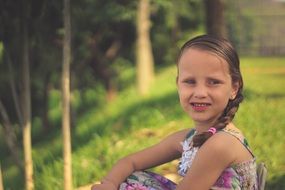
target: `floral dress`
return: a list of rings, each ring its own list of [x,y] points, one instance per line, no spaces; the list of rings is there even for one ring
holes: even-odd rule
[[[168,179],[158,174],[148,171],[137,171],[130,175],[126,180],[126,181],[121,184],[119,190],[172,190],[176,189],[176,184]]]
[[[257,184],[256,165],[255,157],[251,160],[236,164],[231,165],[223,171],[221,175],[215,183],[211,188],[213,190],[258,190]],[[148,171],[136,171],[126,179],[126,181],[121,184],[119,190],[172,190],[176,189],[176,184],[168,179],[158,174],[153,173]],[[192,139],[196,132],[193,128],[188,134],[185,139],[182,143],[183,151],[181,159],[178,168],[178,172],[181,176],[185,176],[189,168],[191,168],[192,162],[199,148],[191,146]],[[244,136],[239,132],[225,127],[222,131],[234,136],[252,153]]]
[[[211,189],[216,190],[257,190],[258,188],[256,169],[256,161],[254,155],[253,159],[237,164],[233,164],[224,170]],[[183,150],[182,156],[178,168],[178,172],[181,176],[185,176],[188,169],[191,168],[192,162],[199,148],[191,146],[192,139],[196,132],[193,128],[189,133],[186,138],[182,144]],[[235,137],[246,147],[249,152],[253,155],[250,149],[248,143],[244,137],[240,132],[233,129],[225,128],[218,132],[225,132]]]

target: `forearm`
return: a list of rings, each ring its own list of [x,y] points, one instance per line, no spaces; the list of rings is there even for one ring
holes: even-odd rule
[[[134,168],[132,161],[127,157],[124,158],[119,160],[108,173],[102,180],[102,183],[111,182],[117,189],[121,183],[132,173],[133,173],[135,169]]]

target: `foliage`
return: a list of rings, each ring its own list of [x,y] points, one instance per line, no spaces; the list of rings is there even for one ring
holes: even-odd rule
[[[226,3],[227,7],[225,13],[227,20],[226,18],[226,22],[228,33],[228,37],[230,40],[235,46],[239,52],[243,54],[248,55],[256,54],[256,52],[252,52],[253,50],[254,42],[254,36],[258,36],[257,33],[259,31],[254,31],[254,28],[256,24],[256,21],[252,15],[244,14],[240,14],[241,10],[239,9],[238,4],[237,2],[229,1]]]
[[[132,85],[120,93],[118,99],[112,103],[108,103],[100,97],[104,97],[101,90],[89,89],[83,97],[74,94],[75,107],[80,111],[77,122],[72,130],[73,170],[73,175],[75,186],[80,186],[97,181],[102,177],[118,158],[157,142],[163,137],[172,132],[187,127],[191,127],[192,123],[180,108],[175,83],[176,69],[174,65],[166,68],[161,68],[152,89],[149,97],[142,99],[137,96],[135,89]],[[235,120],[236,124],[243,130],[259,162],[265,162],[269,171],[267,186],[270,190],[284,189],[284,148],[285,141],[283,137],[285,133],[284,106],[285,99],[284,82],[285,71],[284,58],[243,58],[241,61],[245,84],[245,100],[242,104]],[[35,181],[36,189],[62,189],[62,147],[61,132],[59,128],[48,134],[39,134],[35,137],[33,155],[35,167]],[[23,186],[22,175],[5,155],[1,163],[4,177],[4,181],[6,189],[19,189]],[[173,163],[154,169],[164,174],[175,172],[176,167]],[[51,96],[52,102],[58,102],[57,96]],[[56,108],[57,103],[53,103],[49,105]],[[50,116],[57,118],[56,114]],[[101,103],[96,102],[99,98]],[[86,106],[88,104],[95,106]]]
[[[176,72],[174,67],[165,68],[166,64],[174,64],[178,47],[187,39],[204,32],[203,1],[193,0],[174,1],[156,0],[151,1],[152,6],[151,21],[151,37],[158,76],[149,97],[144,99],[138,97],[134,86],[135,76],[135,45],[136,37],[135,24],[137,1],[129,0],[109,0],[101,1],[80,0],[72,2],[72,42],[73,56],[71,68],[72,106],[72,120],[74,183],[78,186],[99,179],[118,158],[128,153],[158,141],[158,138],[164,136],[174,130],[191,125],[179,107],[175,86],[175,77]],[[36,189],[62,189],[62,174],[61,119],[61,105],[60,85],[62,41],[63,32],[62,25],[62,2],[53,0],[27,1],[30,12],[28,20],[31,72],[32,109],[33,113],[32,134],[34,146]],[[244,59],[243,67],[245,71],[246,85],[245,93],[248,98],[244,103],[239,112],[240,117],[236,120],[247,132],[254,147],[259,160],[265,161],[270,168],[269,186],[277,189],[284,178],[284,163],[281,159],[284,152],[278,150],[284,145],[284,141],[274,142],[273,135],[281,139],[284,134],[284,130],[279,133],[277,127],[284,125],[282,106],[284,107],[284,64],[280,58]],[[22,85],[21,50],[22,45],[21,32],[23,18],[20,10],[22,1],[17,0],[3,0],[0,9],[0,97],[4,103],[16,132],[18,142],[21,142],[21,131],[10,89],[11,76],[16,82],[16,91],[20,94]],[[229,6],[227,17],[230,39],[239,47],[247,51],[246,47],[252,47],[256,45],[254,39],[258,38],[258,33],[251,32],[255,27],[255,21],[250,14],[243,14],[238,17],[234,6]],[[17,189],[23,187],[23,174],[13,164],[5,145],[2,131],[0,131],[1,166],[4,171],[5,183],[6,188]],[[120,92],[117,100],[108,103],[106,99],[110,85]],[[157,171],[174,171],[168,166]],[[264,145],[264,139],[275,148]],[[265,125],[270,125],[274,132],[268,130]],[[242,20],[242,24],[236,24],[238,19]],[[8,65],[9,60],[12,66],[10,71]],[[242,10],[247,13],[252,9]],[[248,124],[253,128],[247,129]],[[142,139],[145,144],[141,144]]]
[[[284,28],[282,24],[284,19],[284,1],[253,0],[250,1],[246,0],[229,0],[225,2],[226,6],[225,13],[229,39],[234,43],[240,53],[240,54],[253,56],[254,55],[284,55],[284,51],[283,46],[284,42],[282,37],[284,32]]]
[[[137,1],[129,0],[114,1],[110,0],[101,1],[79,0],[71,2],[72,49],[71,82],[71,88],[80,93],[96,86],[102,87],[108,91],[119,91],[131,84],[122,79],[122,68],[129,68],[135,66],[136,16]],[[30,64],[32,98],[32,107],[33,117],[40,119],[44,129],[52,128],[56,122],[48,120],[50,114],[48,108],[48,100],[52,90],[60,90],[61,82],[62,40],[63,34],[62,7],[62,1],[49,0],[33,1],[26,2],[29,8],[28,21]],[[202,28],[203,14],[202,2],[194,0],[177,1],[163,1],[151,1],[152,9],[151,17],[152,21],[151,37],[156,65],[163,65],[175,62],[176,51],[181,39],[185,36],[190,37]],[[16,92],[21,92],[21,82],[20,77],[22,73],[21,62],[21,36],[23,20],[20,9],[22,5],[20,0],[13,1],[3,0],[0,13],[0,48],[4,58],[0,65],[0,83],[1,99],[4,103],[12,123],[19,123],[10,90],[10,82],[12,77],[15,81]],[[7,66],[9,61],[11,62],[12,70]]]
[[[157,65],[171,64],[176,61],[177,51],[181,45],[181,41],[185,42],[187,40],[193,37],[197,33],[203,33],[203,24],[204,19],[203,10],[203,2],[195,0],[171,1],[155,0],[157,1],[153,1],[152,25],[151,33],[153,49],[155,61]]]

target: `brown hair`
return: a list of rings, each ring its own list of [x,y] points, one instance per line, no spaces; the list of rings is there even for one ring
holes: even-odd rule
[[[182,47],[179,54],[177,63],[178,63],[182,55],[187,49],[192,48],[208,51],[222,58],[227,62],[229,66],[229,70],[233,85],[234,84],[238,83],[239,87],[236,97],[234,99],[230,99],[221,116],[217,119],[216,123],[212,126],[218,130],[225,128],[233,119],[238,109],[239,105],[243,99],[243,93],[242,95],[243,87],[243,81],[242,76],[240,70],[240,64],[238,55],[236,51],[229,41],[225,39],[221,38],[214,37],[209,35],[202,35],[194,38],[186,42]],[[212,133],[207,131],[200,134],[196,134],[193,138],[193,147],[199,147],[209,138],[213,135]]]

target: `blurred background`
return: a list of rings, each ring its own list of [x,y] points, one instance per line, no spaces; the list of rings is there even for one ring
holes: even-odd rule
[[[194,36],[206,33],[223,37],[231,41],[239,53],[245,85],[245,100],[242,104],[235,120],[237,126],[243,130],[256,156],[258,162],[264,162],[268,168],[266,189],[285,189],[285,110],[285,1],[281,0],[119,0],[60,0],[1,0],[0,15],[0,189],[43,189],[47,190],[64,189],[89,189],[90,185],[100,180],[117,160],[123,156],[155,143],[170,133],[183,128],[190,128],[192,123],[180,107],[176,90],[176,56],[183,43]],[[152,170],[178,181],[176,169],[177,160]],[[68,162],[65,161],[65,147],[72,152]],[[71,165],[71,170],[65,171],[66,162]],[[66,110],[66,101],[71,106]],[[66,173],[72,177],[66,179]],[[71,116],[66,120],[65,114]],[[63,90],[68,85],[68,91]],[[66,131],[63,126],[68,126]]]

